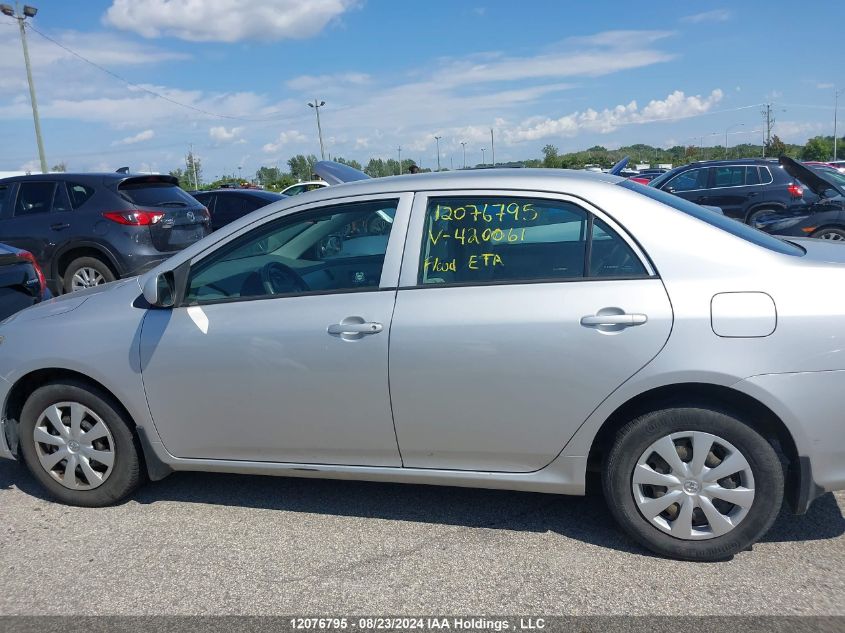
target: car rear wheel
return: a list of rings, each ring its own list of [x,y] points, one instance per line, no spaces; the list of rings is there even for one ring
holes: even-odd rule
[[[48,384],[37,389],[27,400],[22,410],[20,424],[20,444],[23,460],[33,475],[53,497],[69,505],[100,507],[120,502],[142,482],[141,452],[130,421],[126,419],[119,406],[109,395],[82,383],[68,382]]]
[[[779,212],[777,209],[767,208],[752,211],[748,216],[746,222],[749,225],[756,228],[756,221],[765,216],[771,214]]]
[[[608,505],[617,522],[637,541],[654,552],[676,559],[710,561],[723,560],[750,547],[769,529],[777,516],[783,499],[784,479],[783,469],[776,453],[767,440],[732,413],[694,406],[685,406],[654,411],[632,421],[619,432],[607,459],[603,473],[603,487]]]
[[[65,293],[76,291],[114,281],[116,277],[109,267],[102,261],[94,257],[81,257],[74,260],[68,265],[63,278],[63,285]]]
[[[845,241],[845,230],[836,228],[823,228],[812,234],[811,237],[819,239],[835,241]]]

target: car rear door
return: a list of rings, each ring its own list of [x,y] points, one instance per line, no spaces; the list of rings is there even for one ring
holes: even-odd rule
[[[745,221],[746,213],[751,206],[764,200],[763,193],[758,170],[756,165],[726,165],[710,167],[711,176],[709,190],[699,203],[720,207],[726,216]]]
[[[634,242],[605,214],[577,198],[543,193],[486,190],[416,195],[390,337],[390,379],[395,427],[405,467],[511,472],[533,472],[550,463],[591,413],[610,393],[657,355],[670,334],[672,311],[664,286]]]
[[[9,189],[3,209],[0,225],[0,242],[29,251],[33,254],[45,273],[49,274],[49,265],[56,247],[57,239],[62,232],[61,222],[55,220],[52,212],[53,200],[57,182],[49,180],[28,180],[19,181]]]

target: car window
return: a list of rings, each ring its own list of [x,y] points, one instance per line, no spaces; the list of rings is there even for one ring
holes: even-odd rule
[[[9,185],[0,185],[0,217],[2,217],[9,197],[10,187]]]
[[[399,200],[386,200],[336,205],[286,216],[256,229],[202,260],[191,269],[185,303],[198,304],[252,298],[373,289],[379,286],[388,241]]]
[[[15,208],[14,215],[19,216],[46,213],[50,212],[55,188],[55,182],[22,182],[19,186],[17,201]]]
[[[52,209],[53,212],[67,212],[71,210],[71,205],[66,186],[63,182],[58,182],[53,200]]]
[[[286,195],[293,196],[301,193],[305,191],[304,186],[302,185],[297,185],[285,190]]]
[[[725,167],[716,167],[712,168],[714,172],[714,177],[713,188],[725,187],[740,186],[745,185],[745,172],[746,170],[744,166],[727,166]]]
[[[761,180],[761,184],[769,184],[773,182],[773,177],[771,172],[769,168],[761,165],[760,170]]]
[[[665,189],[678,192],[702,189],[706,188],[707,184],[707,169],[691,169],[675,176],[665,185]]]
[[[209,203],[213,194],[207,193],[196,193],[191,195],[202,204],[207,207],[209,207]]]
[[[68,182],[66,184],[71,204],[73,209],[76,209],[83,205],[86,201],[92,197],[95,191],[93,188],[78,183]]]
[[[194,208],[197,204],[195,199],[182,189],[174,184],[163,182],[130,182],[121,183],[118,189],[119,193],[130,202],[140,207],[184,207],[189,206]]]
[[[756,185],[760,184],[760,178],[757,166],[746,166],[746,176],[745,181],[747,185]]]
[[[516,197],[475,196],[431,198],[427,207],[418,278],[420,284],[477,283],[584,278],[586,269],[587,247],[591,216],[587,211],[570,202]],[[628,264],[618,245],[625,243],[608,226],[602,226],[594,236],[597,248],[589,270],[599,276],[622,274],[642,274],[643,268]]]
[[[215,206],[215,214],[232,218],[233,219],[245,214],[246,210],[245,201],[242,196],[233,193],[231,194],[218,194]]]
[[[593,218],[590,250],[590,277],[621,277],[646,276],[647,272],[641,261],[626,242],[604,222],[598,218]]]
[[[628,180],[624,180],[616,184],[625,188],[630,189],[693,217],[730,233],[749,242],[779,253],[794,256],[803,256],[806,251],[794,244],[774,237],[748,225],[712,211],[678,196]]]

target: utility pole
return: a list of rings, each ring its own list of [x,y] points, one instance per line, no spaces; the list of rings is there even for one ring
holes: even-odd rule
[[[481,154],[482,158],[481,165],[482,163],[482,167],[485,163],[484,155],[486,148],[481,148]]]
[[[775,120],[772,111],[771,103],[767,103],[761,113],[765,122],[765,132],[766,132],[763,150],[763,158],[766,158],[766,148],[771,145],[771,133]]]
[[[402,173],[401,151],[401,144],[397,149],[398,153],[399,173],[400,176]]]
[[[192,144],[190,144],[189,147],[190,164],[189,167],[192,170],[195,190],[199,189],[197,172],[196,167],[196,159],[193,153]]]
[[[0,12],[7,16],[12,17],[18,21],[29,88],[37,144],[41,169],[43,174],[47,174],[48,170],[43,143],[37,104],[25,29],[25,19],[34,17],[37,13],[38,9],[28,5],[24,5],[22,14],[16,14],[14,9],[8,4],[0,4]]]
[[[491,142],[491,157],[492,165],[494,168],[496,163],[495,160],[494,137],[494,135],[493,128],[490,128]]]
[[[440,159],[439,140],[443,137],[435,135],[434,137],[436,141],[437,151],[437,171],[439,172],[441,169]]]
[[[318,131],[319,142],[320,144],[321,160],[325,160],[325,155],[323,139],[322,135],[320,117],[319,112],[319,108],[325,106],[325,101],[320,101],[315,98],[314,103],[308,102],[307,106],[314,108],[316,115],[316,119]]]
[[[460,142],[463,150],[463,169],[466,169],[466,142]]]

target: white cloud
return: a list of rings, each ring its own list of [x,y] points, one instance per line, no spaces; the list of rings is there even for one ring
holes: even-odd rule
[[[358,73],[353,72],[328,75],[305,75],[299,76],[287,81],[285,85],[291,89],[298,90],[329,89],[346,85],[351,85],[358,86],[365,85],[371,81],[371,76],[365,73]]]
[[[723,98],[722,90],[715,89],[706,98],[699,95],[687,96],[681,91],[675,91],[662,100],[653,100],[640,110],[636,101],[597,111],[591,108],[583,111],[577,111],[556,119],[534,117],[527,120],[515,128],[505,130],[503,136],[508,143],[538,140],[551,137],[571,137],[585,131],[601,133],[609,133],[624,125],[648,123],[652,122],[682,119],[707,113]]]
[[[815,86],[819,89],[832,89],[836,86],[832,83],[819,83]]]
[[[808,138],[816,135],[822,132],[826,128],[825,124],[817,122],[787,121],[778,121],[774,127],[774,133],[778,135],[783,141],[790,142],[803,143]]]
[[[214,126],[209,129],[209,135],[212,140],[218,143],[229,143],[242,142],[245,140],[240,138],[240,136],[244,129],[244,127],[233,127],[229,130],[224,126]]]
[[[142,131],[135,135],[126,137],[114,143],[116,145],[129,145],[134,144],[152,139],[156,135],[152,129],[148,129],[143,131]]]
[[[695,24],[709,22],[724,22],[729,20],[732,16],[732,12],[726,9],[718,9],[704,12],[686,16],[681,18],[682,22]]]
[[[273,40],[309,38],[317,34],[331,22],[358,4],[358,0],[264,0],[246,4],[241,0],[113,0],[103,19],[107,25],[134,32],[148,38],[171,36],[190,41],[232,42],[250,39]]]
[[[267,143],[261,149],[266,153],[274,153],[284,148],[289,145],[306,141],[307,137],[302,133],[296,130],[289,130],[280,133],[276,142]],[[333,138],[328,140],[333,143]]]

